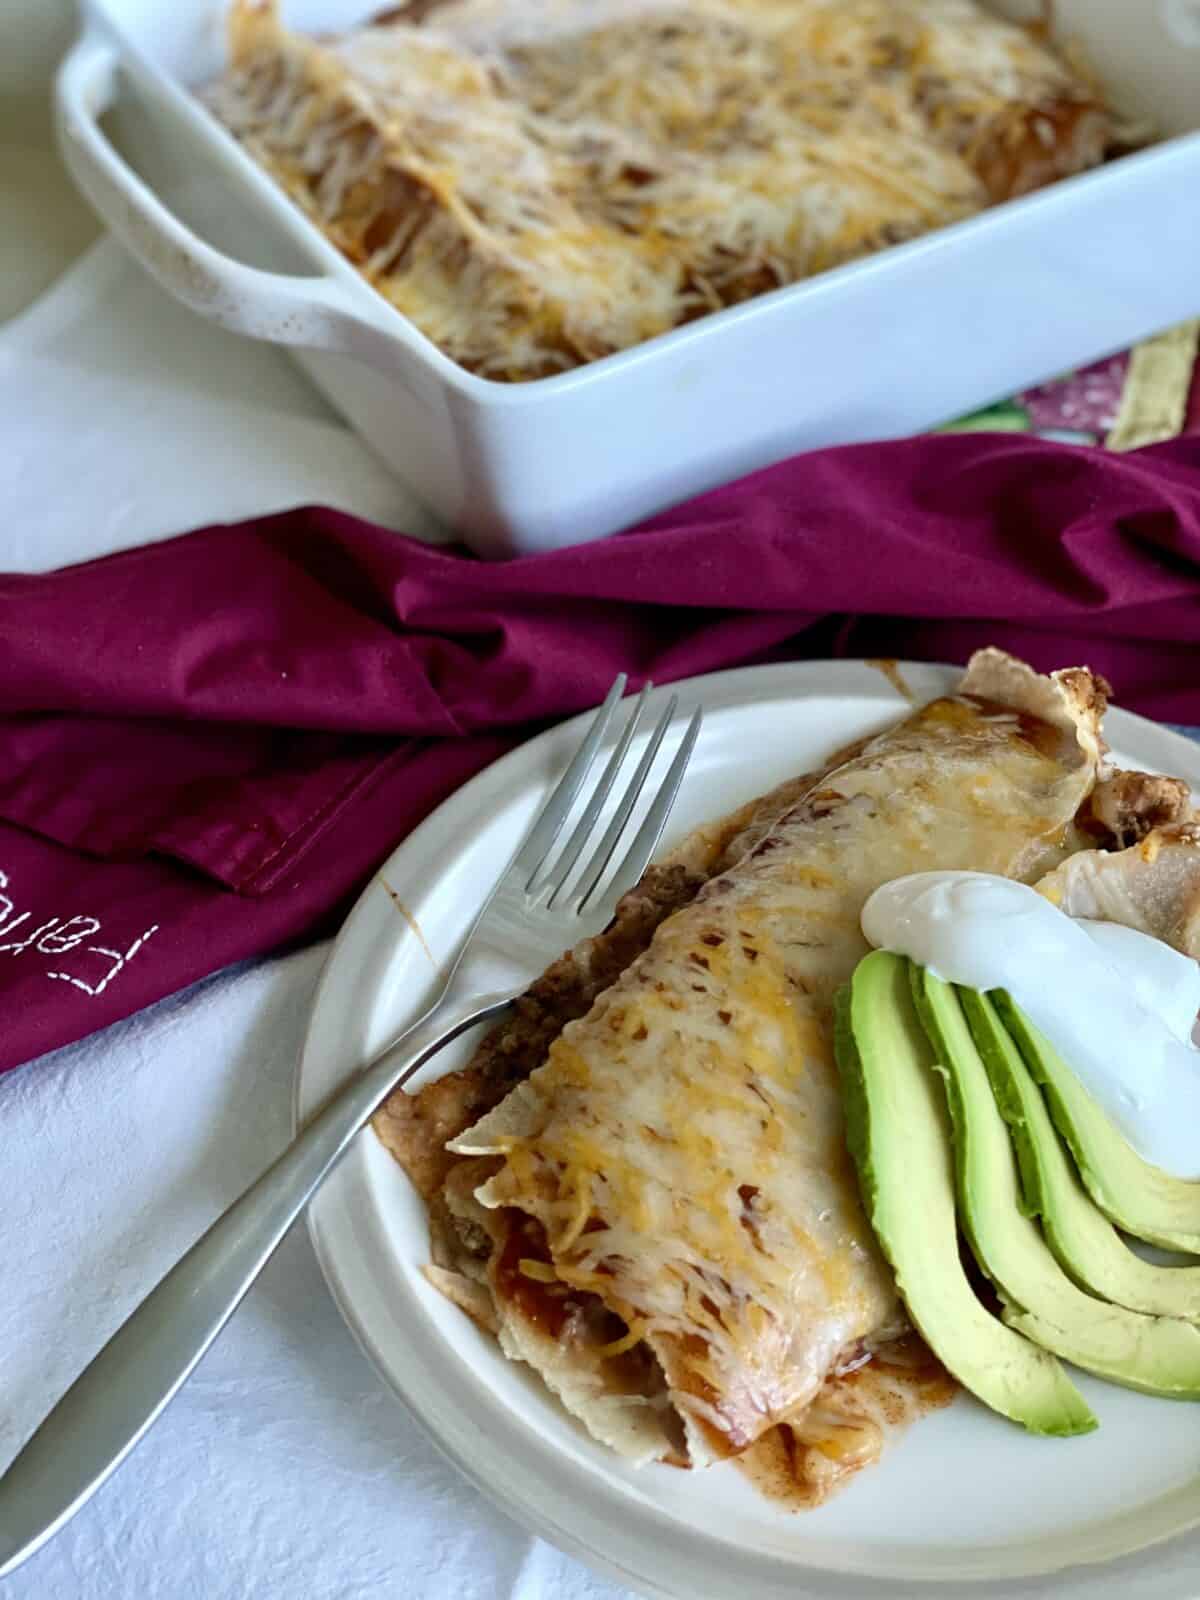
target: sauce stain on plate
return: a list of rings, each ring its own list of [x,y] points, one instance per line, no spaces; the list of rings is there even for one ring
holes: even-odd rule
[[[911,703],[915,703],[916,697],[901,673],[896,660],[892,658],[868,658],[864,664],[881,673],[888,681],[901,697]]]
[[[415,916],[387,881],[381,875],[379,880],[396,909],[414,934],[435,972],[441,975],[441,967],[434,955]]]

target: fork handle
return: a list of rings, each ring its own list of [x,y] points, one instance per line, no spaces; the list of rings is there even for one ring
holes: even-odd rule
[[[0,1576],[7,1575],[51,1537],[93,1494],[138,1443],[201,1360],[302,1210],[382,1101],[444,1045],[470,1027],[499,1015],[511,1000],[510,994],[478,998],[466,1009],[435,1005],[321,1109],[280,1158],[214,1223],[123,1324],[47,1416],[0,1479]]]

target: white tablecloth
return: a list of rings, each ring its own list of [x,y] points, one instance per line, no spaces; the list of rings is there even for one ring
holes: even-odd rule
[[[201,1368],[137,1452],[66,1529],[4,1584],[4,1600],[367,1600],[616,1600],[622,1592],[516,1528],[456,1475],[383,1386],[353,1343],[326,1291],[305,1231],[297,1227]],[[291,1077],[325,947],[220,975],[84,1042],[0,1078],[4,1186],[0,1210],[0,1463],[6,1463],[54,1400],[160,1275],[281,1149],[288,1135]],[[417,532],[426,524],[404,494],[277,352],[216,333],[174,307],[110,243],[99,245],[30,313],[0,331],[0,570],[41,570],[218,520],[317,499]]]

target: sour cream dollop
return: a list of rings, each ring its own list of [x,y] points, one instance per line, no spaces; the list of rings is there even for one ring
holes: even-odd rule
[[[1200,965],[1153,937],[1120,925],[1071,918],[1031,888],[1002,877],[973,872],[930,872],[910,875],[885,884],[868,899],[862,913],[862,931],[871,945],[907,956],[945,980],[982,990],[1006,988],[1144,1159],[1181,1178],[1200,1177],[1200,1051],[1190,1042],[1200,1005]]]

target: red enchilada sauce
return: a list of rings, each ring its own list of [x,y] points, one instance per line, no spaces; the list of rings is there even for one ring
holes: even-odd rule
[[[734,1460],[739,1469],[769,1498],[793,1510],[811,1509],[880,1457],[889,1436],[924,1415],[950,1404],[959,1387],[915,1333],[885,1347],[853,1369],[828,1379],[807,1416],[799,1424],[778,1426]],[[535,1275],[540,1266],[552,1272],[551,1256],[541,1223],[513,1209],[505,1213],[505,1240],[493,1267],[495,1292],[548,1337],[589,1347],[599,1355],[601,1346],[617,1344],[627,1332],[626,1323],[593,1293]],[[643,1342],[604,1359],[615,1392],[660,1393],[665,1381],[655,1356]],[[682,1454],[671,1464],[686,1465]]]
[[[881,1348],[869,1361],[853,1370],[828,1380],[802,1422],[774,1428],[736,1461],[739,1468],[762,1494],[791,1510],[813,1509],[846,1484],[849,1478],[877,1461],[895,1434],[923,1416],[950,1405],[960,1387],[916,1334]]]
[[[603,1362],[613,1393],[652,1395],[664,1390],[664,1378],[656,1357],[646,1344],[639,1340],[628,1348],[606,1355],[605,1347],[617,1345],[627,1336],[628,1326],[620,1316],[606,1307],[596,1294],[536,1274],[541,1267],[552,1273],[551,1256],[543,1226],[536,1220],[514,1209],[506,1209],[504,1241],[492,1268],[495,1297],[510,1304],[545,1336],[589,1350]]]
[[[552,1260],[542,1223],[516,1209],[505,1209],[505,1240],[494,1266],[494,1286],[496,1295],[516,1308],[535,1328],[552,1338],[563,1338],[569,1323],[578,1324],[586,1320],[600,1343],[615,1342],[627,1331],[625,1323],[617,1315],[606,1310],[596,1295],[557,1280],[549,1281],[522,1270],[522,1262],[529,1262],[552,1271]]]

